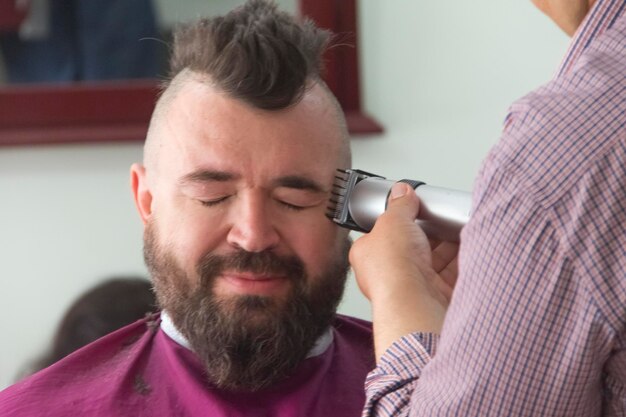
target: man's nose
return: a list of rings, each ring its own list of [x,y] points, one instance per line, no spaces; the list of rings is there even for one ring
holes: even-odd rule
[[[231,215],[231,221],[232,225],[227,236],[227,240],[229,244],[249,252],[260,252],[276,247],[280,240],[279,234],[275,227],[276,220],[272,215],[270,204],[263,196],[253,195],[240,197],[237,202]]]

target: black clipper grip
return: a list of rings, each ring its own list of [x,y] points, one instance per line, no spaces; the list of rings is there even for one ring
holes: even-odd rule
[[[425,183],[421,181],[412,180],[408,179],[403,179],[397,182],[405,183],[409,185],[414,189],[422,185],[425,185]]]

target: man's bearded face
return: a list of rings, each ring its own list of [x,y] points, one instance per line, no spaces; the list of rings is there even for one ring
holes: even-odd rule
[[[254,391],[268,386],[289,375],[306,356],[317,340],[331,324],[344,289],[348,267],[348,252],[351,243],[346,239],[343,249],[323,270],[319,276],[307,276],[303,262],[296,256],[280,256],[270,251],[254,253],[241,250],[224,255],[206,253],[197,265],[194,276],[188,276],[172,252],[167,250],[159,241],[154,224],[149,222],[146,226],[144,241],[144,257],[153,279],[157,298],[162,309],[167,311],[177,328],[188,340],[193,350],[204,364],[210,383],[221,388],[238,391]],[[288,296],[280,299],[261,295],[241,295],[217,296],[213,289],[215,280],[226,270],[290,277],[291,284]]]

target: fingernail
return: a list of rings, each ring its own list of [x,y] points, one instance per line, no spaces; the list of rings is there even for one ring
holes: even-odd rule
[[[395,199],[404,196],[407,192],[407,185],[403,183],[395,183],[392,187],[390,195],[391,199]]]

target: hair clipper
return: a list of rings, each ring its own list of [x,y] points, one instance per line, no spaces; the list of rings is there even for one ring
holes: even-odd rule
[[[337,173],[327,213],[327,217],[342,227],[361,232],[368,232],[372,229],[377,218],[385,211],[389,194],[392,187],[396,182],[406,183],[413,187],[420,200],[420,208],[416,221],[429,237],[435,239],[455,242],[459,242],[461,229],[468,221],[470,216],[471,200],[470,193],[466,192],[427,185],[419,181],[403,179],[399,181],[389,180],[384,177],[359,170],[348,169],[344,170],[339,169]]]

